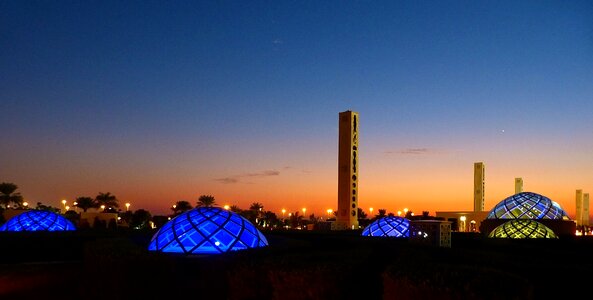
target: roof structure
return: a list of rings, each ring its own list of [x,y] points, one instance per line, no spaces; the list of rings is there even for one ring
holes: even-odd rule
[[[504,223],[495,228],[489,235],[490,238],[510,238],[514,239],[537,238],[558,238],[552,230],[546,226],[534,220],[524,219],[515,219]]]
[[[393,216],[387,216],[376,220],[363,229],[362,236],[371,236],[394,237],[409,237],[409,226],[410,222],[405,218]]]
[[[8,220],[5,224],[0,227],[0,231],[10,231],[14,232],[27,231],[72,231],[77,229],[72,222],[60,215],[51,211],[39,210],[30,210],[17,215]]]
[[[508,197],[497,204],[490,212],[487,217],[487,219],[550,219],[569,220],[568,216],[565,211],[561,208],[559,204],[546,197],[536,193],[526,192],[522,192]]]
[[[198,207],[181,214],[166,223],[153,237],[147,250],[174,253],[197,254],[214,254],[259,247],[263,247],[268,245],[266,238],[255,226],[246,219],[236,213],[216,207]]]

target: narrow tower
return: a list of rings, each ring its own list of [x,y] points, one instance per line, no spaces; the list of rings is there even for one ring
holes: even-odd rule
[[[576,214],[575,219],[577,223],[577,227],[583,225],[583,195],[582,190],[578,189],[579,190],[576,190],[575,198],[576,206]]]
[[[589,226],[589,193],[584,193],[583,196],[582,216],[582,224],[586,226]]]
[[[522,193],[523,191],[523,179],[521,178],[515,178],[515,194]]]
[[[359,117],[358,113],[349,111],[339,113],[339,132],[338,165],[338,211],[335,229],[341,230],[346,229],[358,229],[358,172],[359,168],[358,159],[358,153]]]
[[[475,162],[474,165],[474,212],[479,212],[484,211],[484,200],[485,178],[485,166],[483,162]]]

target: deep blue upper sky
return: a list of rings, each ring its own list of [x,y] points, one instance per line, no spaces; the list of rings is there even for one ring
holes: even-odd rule
[[[410,148],[443,149],[447,151],[471,150],[470,161],[492,156],[489,151],[505,149],[521,150],[565,145],[571,149],[593,146],[593,7],[592,1],[241,1],[173,1],[1,1],[0,14],[0,126],[4,129],[0,153],[0,180],[17,181],[34,188],[33,181],[56,176],[63,181],[77,174],[80,162],[96,160],[83,174],[99,172],[102,167],[116,168],[128,161],[142,172],[155,168],[162,171],[175,160],[181,166],[193,163],[209,166],[215,174],[233,173],[234,168],[272,169],[295,163],[279,154],[316,157],[320,153],[334,155],[338,112],[350,109],[361,112],[363,139],[368,155]],[[239,163],[265,156],[257,166],[243,166]],[[508,138],[490,144],[503,129]],[[182,174],[206,172],[188,167]],[[55,175],[55,168],[63,168],[68,175]],[[217,166],[207,164],[214,157],[221,161]],[[208,161],[193,161],[196,156],[208,157]],[[592,167],[592,159],[580,162]],[[557,152],[541,154],[552,158]],[[588,157],[577,150],[576,157]],[[97,184],[98,178],[87,178]]]

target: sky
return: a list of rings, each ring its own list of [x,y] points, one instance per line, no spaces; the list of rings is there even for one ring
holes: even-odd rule
[[[593,3],[589,1],[123,1],[0,1],[0,182],[14,182],[28,202],[61,206],[60,200],[111,192],[132,209],[144,208],[155,214],[167,214],[172,204],[183,199],[195,204],[199,195],[213,195],[219,205],[228,204],[246,208],[254,201],[279,214],[282,207],[292,213],[306,206],[308,214],[324,215],[327,208],[337,209],[337,168],[338,112],[349,110],[360,112],[359,207],[397,211],[406,207],[413,211],[473,210],[473,162],[486,163],[486,210],[514,193],[514,177],[523,177],[525,190],[536,192],[555,200],[574,218],[576,188],[593,193]]]

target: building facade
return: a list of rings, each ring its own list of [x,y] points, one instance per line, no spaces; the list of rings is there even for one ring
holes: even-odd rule
[[[358,182],[359,160],[358,162],[359,140],[359,114],[352,111],[339,112],[339,130],[338,153],[338,210],[336,220],[333,229],[339,230],[352,229],[358,229]]]

